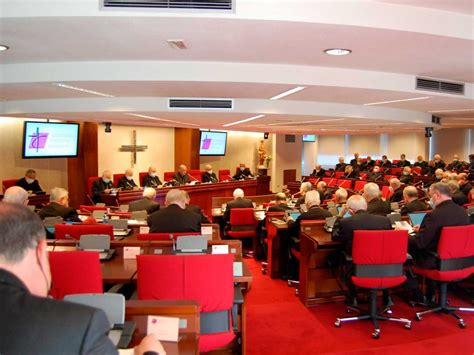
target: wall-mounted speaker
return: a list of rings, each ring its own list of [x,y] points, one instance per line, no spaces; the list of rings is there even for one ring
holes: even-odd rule
[[[264,132],[264,139],[268,139],[269,135],[269,132]]]
[[[110,122],[105,122],[103,123],[105,127],[105,133],[111,133],[112,131],[112,123]]]
[[[433,127],[425,127],[425,137],[428,138],[432,137]]]

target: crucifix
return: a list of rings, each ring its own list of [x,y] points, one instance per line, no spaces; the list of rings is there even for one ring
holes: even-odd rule
[[[120,151],[125,152],[130,152],[132,153],[131,164],[132,168],[136,163],[137,159],[137,152],[141,152],[145,151],[148,147],[147,145],[137,145],[137,139],[136,130],[132,130],[132,144],[130,145],[123,145],[120,147]]]

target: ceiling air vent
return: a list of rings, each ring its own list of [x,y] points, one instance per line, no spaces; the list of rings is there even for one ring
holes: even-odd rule
[[[172,109],[214,109],[233,110],[233,99],[169,99],[169,108]]]
[[[416,89],[421,90],[426,90],[439,92],[444,93],[457,94],[464,95],[464,84],[450,82],[446,82],[429,79],[421,78],[416,78]]]
[[[104,7],[115,8],[146,8],[169,9],[195,9],[218,10],[232,10],[232,0],[161,0],[104,0]]]

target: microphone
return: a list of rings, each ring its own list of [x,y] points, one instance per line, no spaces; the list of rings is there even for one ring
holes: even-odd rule
[[[169,237],[172,242],[172,248],[173,252],[176,252],[176,242],[172,233],[171,235],[170,233]]]

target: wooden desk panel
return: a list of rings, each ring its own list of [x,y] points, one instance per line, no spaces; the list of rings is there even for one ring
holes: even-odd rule
[[[48,204],[50,201],[50,195],[46,194],[42,194],[44,195],[29,195],[28,198],[28,205],[33,205],[39,208],[43,206]],[[3,200],[4,195],[0,195],[0,201]]]

